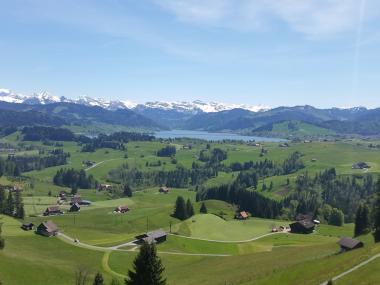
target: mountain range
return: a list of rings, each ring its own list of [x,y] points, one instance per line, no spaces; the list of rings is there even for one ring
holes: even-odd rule
[[[335,108],[321,109],[306,105],[302,106],[269,108],[259,105],[255,106],[240,104],[206,103],[201,101],[185,102],[148,102],[144,104],[139,104],[129,101],[96,99],[86,96],[75,99],[55,96],[46,92],[30,95],[21,95],[6,89],[0,89],[0,127],[5,127],[11,125],[16,127],[33,124],[88,126],[110,125],[111,129],[117,126],[150,130],[167,129],[180,129],[236,132],[255,135],[276,136],[284,137],[297,136],[354,135],[371,136],[380,134],[380,109],[368,109],[363,107],[347,108]],[[13,117],[12,121],[7,120],[7,117]]]

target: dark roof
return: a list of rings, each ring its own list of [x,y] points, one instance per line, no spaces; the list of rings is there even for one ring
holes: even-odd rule
[[[339,243],[340,246],[351,249],[355,248],[359,245],[362,245],[362,242],[359,240],[353,239],[348,237],[344,237],[340,239],[338,243]]]
[[[33,223],[29,222],[30,223],[26,223],[22,224],[22,226],[27,227],[32,227],[35,225]]]
[[[305,228],[306,229],[311,229],[315,227],[315,224],[311,221],[307,219],[303,220],[297,221],[293,224],[298,224]]]
[[[313,220],[313,214],[311,213],[304,214],[300,213],[298,215],[297,213],[296,220],[297,221],[308,220],[312,221],[310,220]]]
[[[157,231],[152,231],[147,233],[147,236],[152,238],[155,239],[157,239],[165,236],[168,234],[165,231],[161,230],[155,230]]]
[[[58,231],[58,227],[53,221],[49,220],[49,221],[42,222],[42,224],[45,228],[48,233],[49,231],[49,233]]]
[[[46,211],[49,212],[56,212],[60,211],[59,206],[51,206],[49,207],[48,207]]]

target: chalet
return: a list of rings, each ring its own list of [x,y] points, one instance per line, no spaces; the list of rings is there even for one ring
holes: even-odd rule
[[[358,162],[352,165],[352,169],[369,169],[370,167],[367,163],[363,162]]]
[[[32,223],[25,223],[23,224],[22,224],[21,228],[26,231],[28,231],[33,230],[34,226],[34,224]]]
[[[341,252],[343,252],[355,249],[360,248],[364,246],[363,242],[362,242],[359,240],[353,239],[348,237],[344,237],[340,239],[338,243],[339,244],[341,248]]]
[[[308,234],[313,232],[315,227],[315,225],[311,220],[305,219],[304,220],[300,220],[290,224],[290,226],[289,224],[292,233],[297,233]]]
[[[106,191],[112,190],[112,185],[110,184],[99,184],[98,190],[101,191],[108,190]]]
[[[80,205],[78,203],[74,203],[70,208],[70,210],[68,211],[73,212],[79,212],[80,210]]]
[[[14,193],[19,193],[23,191],[23,190],[20,186],[16,185],[15,185],[9,190]]]
[[[60,210],[59,206],[51,206],[47,208],[43,214],[44,216],[59,215],[64,213]]]
[[[165,187],[160,187],[159,189],[159,193],[164,193],[165,194],[169,193],[169,188]]]
[[[46,222],[42,222],[38,227],[37,226],[36,233],[41,235],[51,237],[49,236],[54,236],[58,234],[58,228],[56,224],[55,224],[51,221],[44,221]]]
[[[114,211],[114,212],[119,213],[124,213],[129,211],[130,210],[129,207],[124,205],[125,206],[118,206]]]
[[[157,230],[155,231],[149,232],[145,234],[140,235],[135,238],[137,238],[137,242],[140,243],[146,242],[150,244],[155,243],[160,243],[166,241],[167,237],[167,233],[165,231],[161,230]]]
[[[65,200],[66,198],[66,194],[68,194],[64,191],[60,191],[58,195],[60,199]]]
[[[278,146],[284,148],[290,147],[289,146],[289,144],[287,143],[283,143]]]
[[[235,217],[235,218],[240,220],[244,220],[248,219],[248,213],[246,211],[242,211],[238,213],[237,213]]]

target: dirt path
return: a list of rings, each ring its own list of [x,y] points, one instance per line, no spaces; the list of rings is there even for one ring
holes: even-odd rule
[[[96,163],[89,167],[84,169],[86,171],[87,171],[96,167],[102,164],[102,163],[111,161],[115,160],[119,160],[121,158],[113,158],[115,159],[110,159],[101,161],[97,163]]]
[[[338,275],[331,278],[332,281],[336,281],[336,280],[341,278],[350,273],[366,265],[372,261],[380,257],[380,253],[379,253],[364,261],[360,263],[348,270]],[[328,281],[326,281],[320,284],[321,285],[327,285]]]

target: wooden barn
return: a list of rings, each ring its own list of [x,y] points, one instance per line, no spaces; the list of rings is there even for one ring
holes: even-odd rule
[[[242,212],[237,213],[235,217],[235,218],[240,220],[244,220],[248,219],[249,216],[247,212],[245,211],[240,211]]]
[[[165,194],[169,193],[169,188],[167,187],[160,187],[159,189],[159,193],[164,193]]]
[[[355,249],[360,248],[364,246],[363,242],[359,241],[361,240],[353,239],[348,237],[344,237],[340,239],[338,243],[340,246],[342,252],[349,251]]]
[[[298,221],[292,223],[289,225],[292,233],[295,233],[308,234],[313,232],[315,228],[315,224],[310,220],[307,219]]]
[[[57,235],[58,233],[58,228],[56,224],[49,220],[49,221],[42,222],[37,228],[36,231],[36,233],[41,235],[44,236],[48,236],[48,237]]]
[[[129,211],[130,210],[128,206],[124,205],[123,206],[119,206],[116,208],[115,208],[114,212],[121,213],[125,213]]]
[[[150,244],[155,243],[160,243],[166,241],[167,237],[167,233],[164,231],[160,229],[160,230],[153,231],[140,235],[136,237],[139,244],[140,243],[146,242]]]
[[[59,215],[64,213],[60,210],[59,206],[51,206],[47,208],[43,214],[44,216]]]

